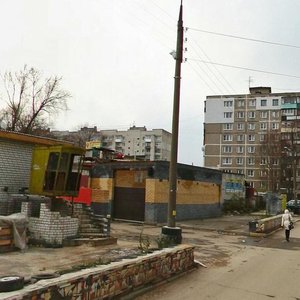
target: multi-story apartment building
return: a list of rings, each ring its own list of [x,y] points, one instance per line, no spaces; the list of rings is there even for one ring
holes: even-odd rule
[[[206,167],[218,168],[228,172],[244,174],[246,181],[258,191],[278,191],[283,188],[287,189],[290,198],[295,198],[300,190],[298,179],[300,184],[300,169],[297,155],[300,145],[300,93],[272,93],[270,87],[252,87],[249,94],[207,96],[205,103],[204,140],[204,163]]]
[[[118,152],[122,153],[127,157],[131,157],[135,159],[152,160],[150,161],[159,160],[170,160],[171,146],[171,133],[168,132],[162,129],[147,130],[146,127],[141,127],[132,126],[128,130],[124,131],[112,130],[101,130],[102,137],[101,142],[102,146],[114,149]]]
[[[52,131],[51,134],[57,138],[71,141],[82,147],[86,147],[86,142],[93,141],[98,143],[101,147],[110,149],[123,154],[127,158],[156,161],[161,160],[170,161],[171,145],[171,133],[162,129],[147,130],[145,126],[141,127],[132,126],[128,130],[120,131],[115,129],[109,130],[97,130],[97,127],[90,128],[84,127],[77,131]]]

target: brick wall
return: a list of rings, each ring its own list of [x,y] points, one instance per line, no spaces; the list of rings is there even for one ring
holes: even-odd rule
[[[30,175],[31,170],[32,152],[34,146],[29,144],[11,141],[5,140],[0,140],[0,201],[7,200],[9,194],[18,192],[20,188],[25,187],[29,187]],[[8,187],[8,193],[3,191],[3,187]]]
[[[37,242],[47,245],[51,245],[56,246],[62,245],[64,240],[67,238],[74,237],[78,234],[79,222],[78,218],[71,218],[70,216],[62,217],[59,212],[50,211],[50,210],[44,202],[40,206],[40,218],[32,217],[29,218],[29,224],[28,228],[30,233],[30,238]],[[22,212],[30,212],[30,203],[22,203]]]
[[[113,263],[106,266],[100,266],[81,271],[63,275],[58,278],[40,281],[21,290],[11,293],[7,298],[3,292],[3,299],[24,299],[28,300],[41,299],[114,299],[143,287],[148,286],[170,278],[175,275],[188,271],[195,267],[193,247],[185,245],[180,245],[173,248],[167,248],[157,252],[133,259]]]

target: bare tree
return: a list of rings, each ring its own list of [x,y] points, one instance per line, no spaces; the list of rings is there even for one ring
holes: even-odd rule
[[[259,156],[261,168],[260,173],[261,181],[264,186],[261,191],[266,191],[277,192],[280,187],[280,181],[281,173],[280,175],[281,156],[280,137],[280,133],[276,130],[269,131],[265,134],[264,134],[260,144],[259,150],[260,158]]]
[[[75,131],[57,132],[50,132],[52,133],[54,137],[64,139],[64,140],[73,142],[77,146],[85,148],[86,146],[86,142],[91,141],[100,141],[101,139],[101,132],[97,130],[97,126],[91,127],[89,127],[87,123],[83,125],[77,126],[76,130]]]
[[[13,131],[17,131],[25,133],[31,133],[38,129],[44,129],[49,126],[49,122],[46,117],[56,115],[59,111],[67,109],[67,100],[71,97],[69,93],[61,88],[62,77],[53,76],[43,79],[41,72],[33,68],[28,69],[26,65],[22,70],[14,73],[10,72],[6,72],[2,77],[5,91],[5,96],[1,98],[7,103],[7,107],[3,108],[0,112],[0,120],[4,129]]]
[[[74,136],[74,140],[77,145],[85,148],[86,144],[86,142],[96,140],[100,140],[100,136],[101,136],[99,131],[97,131],[97,127],[89,127],[86,125],[80,127]]]

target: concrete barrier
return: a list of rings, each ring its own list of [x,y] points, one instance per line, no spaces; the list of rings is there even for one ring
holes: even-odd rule
[[[281,227],[281,224],[282,214],[266,218],[255,220],[249,222],[249,232],[250,236],[264,236],[269,234],[277,230]]]

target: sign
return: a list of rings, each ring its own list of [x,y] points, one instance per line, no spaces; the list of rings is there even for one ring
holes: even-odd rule
[[[86,150],[90,150],[94,148],[99,148],[101,146],[101,142],[99,141],[87,141],[86,144]]]

